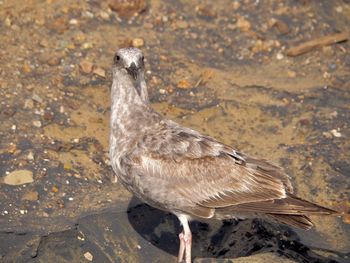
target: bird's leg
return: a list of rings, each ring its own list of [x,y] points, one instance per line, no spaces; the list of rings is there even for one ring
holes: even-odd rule
[[[183,261],[184,254],[185,250],[185,243],[184,234],[182,231],[179,235],[180,244],[178,256],[178,261],[179,263]]]
[[[191,251],[192,239],[192,235],[189,226],[188,221],[186,216],[182,215],[178,216],[178,217],[183,227],[183,231],[179,234],[180,244],[179,253],[178,262],[182,262],[184,254],[185,254],[185,263],[191,263]]]
[[[190,230],[188,227],[188,232],[184,231],[185,250],[185,262],[187,263],[191,263],[191,253],[192,239],[192,235]]]

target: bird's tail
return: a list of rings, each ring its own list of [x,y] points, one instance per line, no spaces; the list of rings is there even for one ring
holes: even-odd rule
[[[310,219],[310,218],[304,215],[297,215],[279,214],[268,214],[269,217],[281,223],[292,226],[301,228],[307,230],[311,229],[314,225]]]

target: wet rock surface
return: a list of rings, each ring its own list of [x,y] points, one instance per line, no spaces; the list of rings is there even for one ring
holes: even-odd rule
[[[290,58],[287,51],[308,41],[348,31],[350,8],[348,1],[246,1],[205,1],[174,1],[161,3],[157,1],[46,1],[42,2],[0,1],[0,122],[0,262],[175,262],[180,226],[173,216],[139,203],[115,180],[108,159],[109,104],[110,70],[113,54],[117,48],[133,45],[143,49],[146,57],[147,78],[153,107],[171,119],[210,135],[247,153],[271,160],[282,165],[291,176],[297,194],[304,198],[344,212],[349,212],[350,204],[350,130],[350,76],[349,41],[316,47],[302,54]],[[349,218],[315,218],[316,228],[307,232],[258,220],[193,223],[195,262],[268,262],[290,261],[295,262],[349,262],[350,244]]]

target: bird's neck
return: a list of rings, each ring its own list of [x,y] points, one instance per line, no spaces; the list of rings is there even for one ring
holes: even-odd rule
[[[135,82],[128,74],[121,71],[115,71],[113,76],[113,80],[111,92],[111,124],[112,132],[119,137],[127,136],[131,136],[131,131],[136,129],[135,124],[140,117],[140,115],[144,115],[148,111],[149,107],[149,103],[146,83],[145,83],[143,76],[141,76]]]

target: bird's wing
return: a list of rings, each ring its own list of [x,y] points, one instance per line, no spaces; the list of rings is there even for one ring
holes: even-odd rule
[[[136,147],[134,153],[129,156],[129,162],[133,163],[133,173],[142,176],[139,181],[143,186],[142,192],[147,192],[149,197],[154,200],[160,198],[164,202],[168,202],[170,207],[172,201],[177,202],[175,206],[180,206],[188,212],[203,217],[212,217],[213,209],[227,207],[240,204],[285,198],[288,192],[292,192],[292,188],[288,177],[281,168],[264,160],[252,158],[240,153],[208,136],[204,136],[197,132],[180,126],[172,121],[162,121],[159,125],[151,129],[141,138]]]

